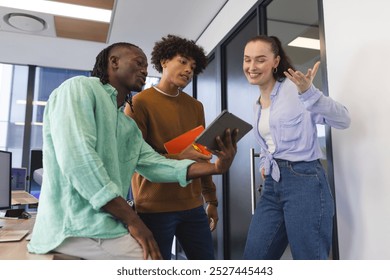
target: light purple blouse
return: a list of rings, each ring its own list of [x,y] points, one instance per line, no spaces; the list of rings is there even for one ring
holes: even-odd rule
[[[351,122],[348,110],[342,105],[329,97],[325,96],[322,92],[312,85],[307,91],[300,95],[295,84],[286,78],[281,83],[277,81],[271,94],[270,121],[270,129],[273,140],[275,144],[275,151],[272,155],[268,152],[267,145],[257,129],[261,113],[261,106],[257,100],[255,107],[256,109],[254,130],[255,136],[261,147],[260,158],[260,169],[264,168],[266,176],[270,174],[274,180],[279,181],[280,177],[280,172],[277,164],[274,159],[282,159],[290,161],[310,161],[318,159],[322,157],[322,152],[319,145],[317,135],[317,124],[325,124],[335,128],[342,129],[348,128]]]

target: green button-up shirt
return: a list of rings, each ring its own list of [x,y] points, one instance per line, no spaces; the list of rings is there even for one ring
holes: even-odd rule
[[[132,174],[137,171],[151,181],[162,182],[178,182],[184,187],[190,182],[186,180],[187,168],[194,161],[186,160],[181,161],[167,159],[157,153],[143,140],[142,135],[134,121],[117,108],[117,91],[110,84],[102,85],[98,78],[79,76],[66,81],[51,94],[44,113],[43,140],[43,182],[39,202],[38,212],[31,241],[28,246],[29,252],[44,254],[60,245],[66,237],[115,238],[128,234],[127,228],[111,215],[100,208],[117,196],[127,198]]]

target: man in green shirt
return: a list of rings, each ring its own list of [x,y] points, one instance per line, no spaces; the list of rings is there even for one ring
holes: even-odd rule
[[[116,43],[103,50],[97,57],[91,77],[80,76],[69,79],[53,91],[45,108],[43,134],[43,180],[38,211],[32,237],[27,249],[32,253],[43,254],[53,251],[88,259],[161,259],[161,255],[152,234],[133,210],[126,202],[132,174],[136,171],[151,181],[164,182],[178,182],[184,187],[193,179],[201,176],[225,173],[230,166],[236,153],[236,140],[237,130],[232,133],[227,130],[224,140],[217,138],[221,150],[215,154],[219,156],[214,163],[167,159],[154,151],[143,139],[142,134],[133,120],[122,112],[125,101],[132,103],[127,98],[132,91],[141,91],[147,75],[147,59],[140,47],[127,43]]]

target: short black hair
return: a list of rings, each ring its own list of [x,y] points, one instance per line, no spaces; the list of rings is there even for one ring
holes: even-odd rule
[[[165,37],[163,37],[160,41],[156,42],[151,54],[151,62],[156,70],[160,73],[162,73],[161,61],[165,59],[170,59],[177,55],[180,55],[187,58],[191,58],[195,60],[196,66],[194,70],[194,74],[196,75],[202,72],[206,68],[207,64],[207,57],[203,48],[197,45],[193,40],[189,40],[175,35],[170,34]]]
[[[119,42],[113,44],[109,46],[104,49],[97,55],[95,64],[92,71],[91,76],[96,77],[98,77],[102,83],[102,84],[106,84],[109,83],[109,78],[107,70],[108,70],[108,60],[111,50],[118,47],[132,48],[136,48],[140,49],[139,47],[133,44],[125,42]]]

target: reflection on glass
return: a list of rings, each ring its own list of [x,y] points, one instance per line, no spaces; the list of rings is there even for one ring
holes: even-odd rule
[[[291,59],[296,69],[306,73],[308,68],[312,68],[315,63],[320,60],[319,39],[318,10],[318,4],[316,0],[295,0],[292,6],[290,0],[273,0],[267,7],[267,35],[273,35],[278,37],[281,41],[283,47],[288,55]],[[326,152],[325,129],[324,125],[317,125],[319,139],[324,158],[326,157]],[[321,67],[320,67],[314,80],[313,84],[322,91]],[[326,171],[326,160],[322,161]]]

